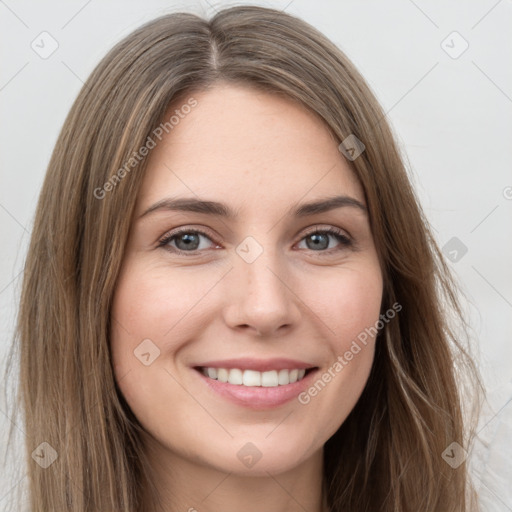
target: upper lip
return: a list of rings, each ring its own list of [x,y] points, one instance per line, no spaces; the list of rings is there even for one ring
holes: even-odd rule
[[[194,365],[196,367],[206,367],[231,369],[235,368],[240,369],[248,369],[262,372],[266,371],[286,369],[304,369],[315,368],[315,365],[302,361],[286,358],[277,358],[264,360],[251,358],[239,358],[237,359],[230,359],[210,361]]]

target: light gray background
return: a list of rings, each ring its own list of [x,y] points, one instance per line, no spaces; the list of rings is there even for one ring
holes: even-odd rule
[[[512,396],[501,392],[512,383],[512,242],[511,236],[512,196],[511,150],[512,132],[512,36],[512,0],[451,1],[373,0],[361,1],[287,0],[252,3],[282,9],[305,19],[327,35],[348,55],[366,78],[384,108],[410,165],[411,178],[442,247],[455,236],[468,250],[459,260],[450,262],[468,299],[465,305],[480,352],[480,365],[488,389],[500,397],[490,421],[497,427]],[[51,152],[66,115],[87,76],[111,46],[144,22],[179,8],[204,15],[236,2],[131,0],[0,1],[0,231],[2,236],[0,282],[0,370],[12,336],[22,267],[35,207]],[[488,510],[512,510],[505,485],[494,487]],[[13,481],[9,470],[4,467],[0,490],[0,510],[19,480]],[[30,45],[50,48],[50,38],[39,35],[46,30],[59,45],[55,53],[43,59]],[[2,391],[0,423],[3,432],[10,424]]]

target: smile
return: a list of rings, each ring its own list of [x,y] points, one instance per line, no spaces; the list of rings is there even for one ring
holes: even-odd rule
[[[314,368],[306,369],[286,369],[266,371],[262,372],[254,370],[234,368],[229,369],[225,368],[201,367],[199,369],[205,376],[218,381],[235,385],[251,387],[276,387],[291,384],[301,380],[305,377],[306,373]]]
[[[267,410],[281,406],[293,400],[311,384],[319,369],[319,367],[283,369],[262,371],[234,368],[197,366],[193,368],[195,373],[206,385],[210,392],[238,406],[254,410]]]

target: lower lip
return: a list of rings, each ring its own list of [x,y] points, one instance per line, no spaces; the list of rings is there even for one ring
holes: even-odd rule
[[[277,407],[286,403],[295,398],[309,386],[318,369],[313,370],[304,376],[301,380],[294,383],[272,387],[250,386],[236,385],[219,381],[205,376],[200,370],[193,369],[203,380],[208,385],[210,389],[236,404],[257,410],[262,410]]]

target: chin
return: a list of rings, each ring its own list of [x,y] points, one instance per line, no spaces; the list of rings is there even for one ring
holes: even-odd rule
[[[276,442],[272,443],[269,439],[260,441],[239,441],[233,440],[230,447],[219,447],[221,453],[212,454],[208,458],[207,464],[217,470],[242,476],[267,477],[269,473],[273,475],[287,472],[292,470],[312,456],[304,452],[304,443],[284,446],[282,442],[276,437]],[[230,451],[234,456],[229,456]]]

